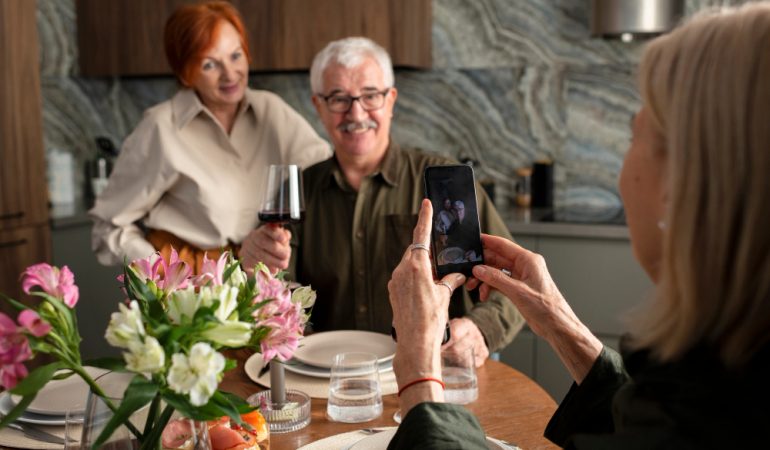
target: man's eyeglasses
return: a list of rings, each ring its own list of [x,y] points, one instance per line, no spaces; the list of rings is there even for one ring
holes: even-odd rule
[[[366,111],[376,110],[384,106],[385,97],[391,88],[387,88],[382,91],[368,92],[358,96],[352,96],[340,94],[333,94],[326,96],[319,94],[317,95],[324,100],[329,110],[336,113],[346,113],[351,109],[353,102],[358,101],[363,109]]]

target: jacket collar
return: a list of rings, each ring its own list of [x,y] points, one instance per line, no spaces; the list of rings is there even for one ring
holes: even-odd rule
[[[198,96],[192,88],[182,88],[176,93],[172,99],[172,108],[174,120],[176,127],[181,130],[194,118],[202,113],[208,116],[213,120],[214,116],[210,111],[200,100]],[[244,113],[245,109],[250,109],[256,115],[253,103],[254,99],[247,87],[244,98],[239,107],[238,116]]]
[[[393,188],[398,185],[398,176],[404,163],[401,157],[402,150],[400,146],[391,140],[378,170],[368,176],[374,178],[381,177],[384,182]],[[345,179],[344,174],[340,166],[335,153],[335,156],[330,159],[330,163],[328,167],[328,183],[325,187],[331,187],[333,182],[338,187],[344,191],[348,191],[352,190]]]

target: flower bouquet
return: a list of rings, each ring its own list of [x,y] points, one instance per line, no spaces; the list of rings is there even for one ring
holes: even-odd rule
[[[224,372],[235,367],[237,362],[225,358],[220,349],[251,348],[261,352],[265,361],[290,359],[297,347],[316,294],[308,286],[290,290],[282,274],[272,275],[265,265],[258,264],[249,276],[227,251],[217,260],[204,259],[200,276],[192,276],[191,270],[173,251],[168,262],[156,254],[126,265],[120,279],[127,298],[112,315],[105,336],[109,344],[123,349],[123,359],[107,358],[83,362],[79,350],[80,337],[74,308],[78,300],[78,291],[72,272],[65,266],[60,269],[43,263],[31,266],[22,274],[22,290],[43,299],[37,307],[31,308],[3,295],[20,312],[16,321],[0,312],[0,385],[23,398],[0,422],[0,429],[19,417],[49,380],[78,375],[87,383],[93,393],[101,397],[114,413],[92,447],[97,449],[121,425],[129,428],[143,449],[159,448],[162,433],[175,411],[187,418],[199,421],[219,420],[227,415],[234,424],[243,424],[241,416],[255,409],[238,396],[217,390]],[[85,365],[135,373],[120,402],[114,405],[85,369]],[[24,364],[35,352],[54,356],[54,362],[28,372]],[[129,419],[135,412],[148,407],[148,418],[144,427],[134,426]]]

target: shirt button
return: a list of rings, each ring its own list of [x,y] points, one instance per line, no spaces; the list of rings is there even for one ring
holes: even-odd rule
[[[366,313],[368,309],[367,306],[363,305],[360,305],[358,309],[360,313]]]
[[[362,239],[364,236],[364,232],[362,230],[358,230],[356,233],[356,237],[360,239]]]
[[[363,277],[365,275],[365,271],[362,269],[360,269],[357,271],[358,275]]]

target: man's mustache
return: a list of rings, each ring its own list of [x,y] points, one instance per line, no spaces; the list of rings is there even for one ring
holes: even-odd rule
[[[378,128],[378,123],[371,119],[366,119],[366,120],[355,122],[346,122],[338,126],[337,129],[341,131],[347,132],[351,132],[359,130],[376,129]]]

